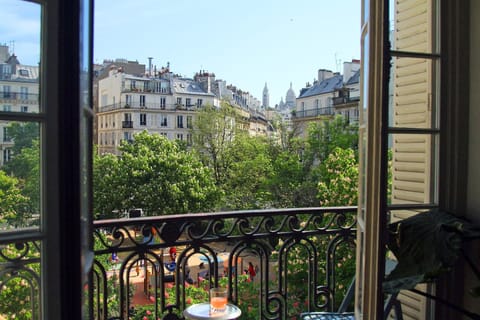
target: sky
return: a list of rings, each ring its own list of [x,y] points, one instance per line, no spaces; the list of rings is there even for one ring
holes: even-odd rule
[[[140,1],[122,0],[96,0],[94,14],[94,63],[100,63],[105,59],[120,58],[139,61],[148,67],[148,57],[153,57],[152,63],[159,68],[169,63],[173,72],[190,78],[200,70],[216,73],[216,79],[225,80],[243,90],[248,91],[261,100],[265,82],[269,89],[271,107],[277,104],[286,93],[291,83],[297,97],[301,88],[316,78],[318,69],[326,69],[342,72],[343,62],[360,59],[360,0],[337,0],[333,1],[319,0],[243,0],[239,1],[223,0],[144,0]],[[23,64],[38,64],[38,51],[33,46],[39,42],[39,15],[38,4],[20,3],[16,0],[0,0],[0,43],[15,43],[15,53]]]

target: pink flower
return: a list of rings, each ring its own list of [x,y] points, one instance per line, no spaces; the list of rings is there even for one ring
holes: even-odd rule
[[[150,310],[146,310],[146,314],[149,315],[151,315],[151,311]]]
[[[293,307],[298,308],[299,306],[299,302],[293,302]]]
[[[191,298],[187,298],[186,302],[187,304],[191,304],[192,303],[192,299]]]
[[[144,315],[143,320],[148,320],[147,316],[145,316]]]

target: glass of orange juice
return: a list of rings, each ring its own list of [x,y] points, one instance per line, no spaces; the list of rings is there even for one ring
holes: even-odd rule
[[[210,309],[211,313],[221,313],[225,312],[227,303],[227,289],[225,288],[211,288],[210,291]]]

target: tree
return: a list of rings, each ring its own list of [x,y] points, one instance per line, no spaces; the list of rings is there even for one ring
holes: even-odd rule
[[[30,203],[28,207],[32,214],[39,213],[40,207],[40,163],[39,140],[32,140],[30,146],[22,148],[20,152],[5,166],[5,171],[19,179],[19,188],[21,189],[21,193],[29,199]]]
[[[129,189],[128,184],[123,184],[122,175],[120,168],[120,159],[116,156],[111,154],[99,155],[95,152],[93,162],[93,177],[94,187],[93,198],[94,218],[120,218],[122,214],[121,209],[126,207],[125,201],[129,196]]]
[[[339,115],[332,120],[319,123],[311,123],[308,129],[307,148],[306,147],[305,160],[310,164],[317,162],[321,163],[332,153],[335,148],[339,147],[343,149],[349,148],[355,151],[355,155],[358,153],[358,126],[355,124],[350,124],[347,119]]]
[[[14,142],[12,149],[14,155],[18,154],[25,148],[29,148],[33,146],[35,140],[39,140],[39,124],[36,122],[20,123],[22,122],[11,122],[7,128],[8,135]]]
[[[357,161],[354,150],[350,149],[335,148],[325,161],[321,164],[321,180],[318,184],[318,194],[317,196],[322,206],[337,206],[356,205],[358,200],[358,175],[359,171]]]
[[[6,224],[7,228],[12,227],[22,227],[28,225],[28,221],[31,216],[30,203],[29,198],[21,194],[21,191],[19,187],[19,182],[17,178],[9,176],[2,170],[0,170],[0,224]]]
[[[267,188],[267,183],[273,172],[272,162],[267,141],[260,137],[252,137],[245,133],[238,133],[228,150],[228,158],[232,160],[230,165],[225,172],[226,179],[221,186],[225,195],[223,208],[236,210],[264,208],[271,205],[271,198],[270,193]]]
[[[212,179],[212,172],[200,162],[199,158],[192,152],[188,152],[181,150],[177,143],[157,134],[149,134],[145,131],[134,136],[134,140],[130,143],[124,142],[119,149],[123,154],[116,160],[110,157],[102,162],[103,169],[94,171],[94,193],[99,193],[94,204],[96,216],[102,217],[107,216],[114,210],[125,211],[132,208],[143,208],[145,213],[150,216],[166,214],[174,214],[190,212],[210,211],[216,207],[220,194]],[[104,213],[100,210],[110,210]]]
[[[237,114],[232,106],[227,101],[222,101],[219,109],[209,105],[205,106],[202,110],[197,113],[192,129],[193,145],[194,149],[198,151],[204,164],[213,169],[216,184],[218,186],[224,183],[226,179],[226,172],[232,163],[232,159],[229,157],[228,150],[232,143],[238,131],[236,122]]]

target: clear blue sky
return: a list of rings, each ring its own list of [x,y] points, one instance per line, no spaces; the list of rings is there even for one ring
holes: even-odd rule
[[[148,64],[148,57],[153,57],[153,65],[164,66],[169,61],[172,71],[191,78],[196,71],[203,70],[215,73],[217,77],[248,91],[261,100],[262,91],[266,81],[269,88],[271,107],[283,99],[291,81],[297,96],[300,88],[317,77],[317,69],[324,68],[337,71],[336,60],[347,61],[360,58],[360,0],[338,0],[334,1],[318,0],[244,0],[240,1],[218,0],[145,0],[141,1],[121,0],[96,0],[95,15],[95,62],[100,62],[104,59],[124,58]]]
[[[101,62],[105,59],[123,58],[138,61],[148,66],[148,57],[153,57],[153,64],[160,68],[170,62],[172,71],[190,77],[199,70],[214,72],[217,77],[248,91],[261,100],[262,91],[266,81],[270,92],[270,103],[272,107],[285,95],[291,81],[297,95],[306,82],[312,82],[317,76],[317,70],[322,68],[343,72],[338,61],[342,62],[360,58],[360,0],[337,0],[333,1],[319,0],[244,0],[240,1],[218,0],[136,0],[95,0],[94,62]],[[16,0],[0,0],[2,11],[0,15],[0,44],[15,41],[15,52],[23,64],[34,64],[38,63],[39,13],[37,5]]]

